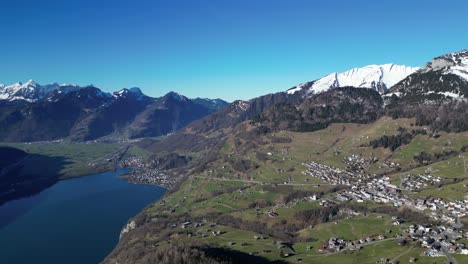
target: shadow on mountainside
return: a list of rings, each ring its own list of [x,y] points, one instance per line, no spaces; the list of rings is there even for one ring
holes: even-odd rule
[[[6,203],[10,201],[34,195],[51,186],[57,182],[60,176],[60,172],[68,162],[62,157],[52,157],[36,154],[29,154],[19,149],[8,147],[0,147],[0,208]],[[25,212],[26,208],[19,210],[15,210],[16,213],[10,214],[6,216],[1,216],[0,221],[0,227],[15,219],[19,215]],[[28,208],[32,208],[33,204],[29,204]]]
[[[238,251],[233,250],[226,248],[221,248],[215,247],[217,248],[208,248],[202,249],[208,257],[215,259],[221,263],[245,263],[268,264],[284,264],[289,262],[279,260],[275,261],[271,261],[266,258],[259,256],[253,255]]]

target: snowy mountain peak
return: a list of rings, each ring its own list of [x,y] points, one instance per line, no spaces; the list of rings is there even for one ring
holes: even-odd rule
[[[133,88],[124,88],[118,91],[113,93],[114,97],[125,97],[131,94],[139,99],[143,99],[146,95],[144,95],[140,88],[136,87],[131,87]]]
[[[423,69],[409,76],[390,89],[384,96],[389,98],[394,96],[417,102],[423,102],[427,103],[444,101],[448,98],[458,100],[468,101],[468,50],[464,50],[452,53],[436,57],[426,64]]]
[[[468,50],[463,50],[456,52],[447,54],[434,58],[431,62],[427,63],[423,70],[424,72],[441,70],[445,74],[454,74],[459,76],[468,81]]]
[[[28,102],[35,102],[39,100],[43,99],[49,96],[54,92],[58,91],[60,92],[67,93],[74,90],[80,89],[81,87],[74,85],[70,85],[62,86],[56,83],[49,84],[43,86],[39,84],[32,80],[30,80],[25,83],[20,82],[10,85],[0,85],[0,100],[6,101],[10,103],[23,101]]]
[[[364,67],[351,69],[345,72],[338,73],[336,72],[330,74],[320,79],[314,81],[301,84],[288,90],[286,93],[293,94],[299,91],[303,91],[307,94],[314,94],[326,91],[335,88],[349,86],[360,88],[371,88],[383,93],[388,89],[406,77],[419,69],[420,68],[393,64],[384,64],[382,65],[369,65]]]
[[[37,86],[38,84],[33,80],[31,79],[27,81],[25,85],[30,86]]]

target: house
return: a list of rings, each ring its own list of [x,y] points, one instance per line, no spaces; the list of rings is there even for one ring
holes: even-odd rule
[[[268,214],[269,216],[273,218],[278,216],[278,213],[277,213],[273,211],[269,211]]]
[[[315,201],[320,198],[318,196],[314,194],[315,195],[313,195],[309,197],[311,199],[309,200]]]
[[[322,252],[328,249],[327,248],[325,245],[320,245],[322,246],[319,246],[317,250],[320,252]]]

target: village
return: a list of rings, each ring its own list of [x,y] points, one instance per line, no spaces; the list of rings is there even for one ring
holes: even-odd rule
[[[407,175],[403,177],[402,176],[400,188],[410,191],[414,191],[419,190],[427,187],[430,185],[442,184],[442,179],[441,177],[433,176],[430,174],[431,170],[427,170],[426,173],[422,174],[414,175]]]
[[[311,161],[312,162],[301,163],[308,168],[303,174],[318,178],[325,182],[329,184],[344,185],[351,185],[357,182],[363,182],[371,177],[371,175],[366,175],[358,173],[354,173],[341,169],[318,163]]]
[[[165,188],[168,188],[174,184],[178,180],[177,178],[167,174],[165,171],[157,169],[155,165],[150,162],[145,162],[142,158],[138,157],[130,157],[120,161],[119,165],[123,168],[127,167],[133,169],[129,174],[125,175],[129,182],[137,184],[141,184],[158,185]]]
[[[457,243],[458,239],[468,238],[468,232],[463,233],[459,219],[468,214],[468,194],[463,200],[449,201],[435,197],[424,199],[420,198],[414,199],[403,193],[402,190],[409,191],[417,190],[426,186],[442,182],[442,178],[429,174],[433,171],[429,169],[424,174],[414,175],[408,175],[402,178],[400,186],[393,185],[388,176],[365,175],[361,174],[366,163],[355,154],[346,160],[349,168],[355,169],[351,172],[314,162],[302,163],[307,168],[303,173],[312,177],[316,177],[329,184],[346,185],[351,187],[335,193],[333,198],[321,199],[319,205],[326,206],[335,203],[353,201],[360,203],[367,201],[385,204],[390,204],[396,207],[404,206],[412,210],[426,214],[435,222],[444,223],[436,226],[418,224],[410,226],[402,235],[398,234],[399,243],[417,241],[421,246],[428,249],[424,254],[432,257],[445,256],[449,254],[468,254],[467,246],[462,243]],[[356,241],[348,241],[338,238],[332,238],[318,249],[318,251],[335,252],[345,250],[356,250],[364,243],[368,243],[375,239],[386,239],[383,233],[376,238],[369,237]],[[402,220],[394,218],[393,225],[397,226],[402,224]],[[315,195],[309,199],[314,200],[318,199]]]
[[[399,186],[392,183],[390,176],[365,173],[369,165],[377,160],[371,159],[363,159],[356,154],[344,159],[347,169],[341,169],[311,161],[302,164],[306,169],[303,174],[320,179],[325,184],[346,186],[347,187],[323,198],[316,194],[300,199],[295,199],[286,204],[276,204],[274,208],[290,207],[304,201],[317,201],[320,206],[329,206],[335,204],[352,201],[359,203],[372,202],[383,204],[389,204],[396,207],[405,207],[429,216],[437,224],[423,223],[413,224],[397,233],[388,230],[384,233],[368,236],[355,240],[348,240],[338,237],[331,237],[317,248],[307,247],[307,251],[312,250],[323,253],[334,253],[346,251],[360,251],[363,246],[387,240],[395,240],[400,246],[409,243],[414,243],[426,249],[422,255],[432,257],[447,257],[451,254],[461,254],[468,255],[468,250],[466,245],[457,241],[463,238],[468,238],[468,233],[463,233],[459,219],[468,214],[468,195],[464,200],[448,201],[435,197],[425,199],[409,197],[405,192],[413,192],[430,185],[438,184],[443,182],[441,178],[430,174],[434,171],[430,169],[421,174],[401,177]],[[177,179],[168,175],[165,171],[159,169],[153,164],[145,162],[141,158],[131,157],[120,162],[121,167],[129,167],[134,170],[128,175],[129,182],[144,184],[156,184],[167,188],[174,184]],[[222,232],[210,229],[205,233],[199,234],[203,239],[209,235],[217,237],[221,236]],[[399,226],[405,224],[403,219],[392,217],[392,225]],[[278,214],[275,209],[270,209],[265,212],[270,218],[277,218]],[[179,224],[183,230],[193,225],[189,222]],[[193,228],[198,229],[206,223],[194,223]],[[390,263],[388,259],[382,258],[383,263]],[[284,184],[289,184],[292,179],[288,179]],[[398,166],[394,164],[388,164],[389,167]],[[217,224],[210,224],[212,228]],[[175,223],[173,227],[179,226]],[[294,255],[294,251],[289,254]]]

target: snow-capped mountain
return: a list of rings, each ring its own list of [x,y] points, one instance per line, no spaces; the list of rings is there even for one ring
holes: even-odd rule
[[[24,84],[20,82],[7,86],[0,83],[0,101],[12,103],[29,102],[35,102],[46,98],[55,94],[64,94],[81,89],[82,87],[72,84],[65,84],[59,85],[58,83],[54,83],[46,85],[41,85],[37,83],[32,80],[30,80]]]
[[[142,100],[147,97],[141,90],[141,89],[137,87],[134,87],[130,88],[124,88],[118,91],[113,93],[113,96],[117,98],[124,98],[129,96],[130,95],[135,97],[139,100]]]
[[[147,96],[138,88],[125,88],[113,93],[104,92],[100,89],[91,85],[83,87],[72,85],[64,85],[54,84],[42,86],[32,81],[23,84],[19,83],[8,86],[0,86],[1,96],[0,101],[0,141],[37,141],[67,138],[78,141],[92,140],[107,136],[126,138],[148,137],[165,135],[183,127],[193,121],[218,110],[228,103],[218,99],[201,99],[193,100],[174,92],[170,92],[164,96],[155,98]]]
[[[444,75],[451,74],[457,75],[463,78],[468,81],[468,50],[462,50],[462,51],[451,53],[434,58],[431,62],[427,63],[422,72],[436,71],[441,70]]]
[[[320,93],[334,88],[350,86],[360,88],[371,88],[376,90],[380,93],[383,93],[409,75],[420,69],[421,68],[392,64],[386,64],[382,65],[371,65],[360,68],[356,68],[340,73],[335,72],[317,80],[301,84],[288,90],[287,94],[293,94],[297,92],[301,92],[307,95]]]
[[[393,86],[384,96],[389,97],[395,95],[402,98],[410,99],[413,101],[426,101],[426,102],[442,100],[445,98],[451,98],[464,100],[468,100],[468,50],[464,50],[457,52],[451,53],[434,58],[432,61],[427,63],[423,69],[408,76],[400,82]]]

